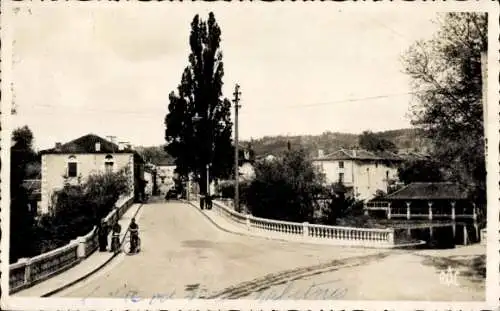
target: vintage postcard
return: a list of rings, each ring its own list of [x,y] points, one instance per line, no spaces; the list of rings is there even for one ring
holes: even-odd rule
[[[338,3],[258,2],[72,2],[2,1],[1,22],[1,152],[1,230],[2,309],[11,310],[138,310],[281,309],[336,310],[369,309],[392,310],[491,310],[499,307],[499,62],[499,9],[495,1]]]

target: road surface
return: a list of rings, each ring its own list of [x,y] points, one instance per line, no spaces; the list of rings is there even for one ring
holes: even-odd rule
[[[142,249],[139,254],[130,256],[123,255],[90,278],[56,295],[60,297],[126,298],[132,301],[145,300],[162,302],[166,299],[201,298],[310,299],[401,299],[424,300],[429,296],[440,300],[463,299],[484,299],[484,287],[468,282],[466,291],[460,286],[439,285],[439,271],[431,265],[422,265],[424,258],[411,251],[353,248],[294,243],[237,235],[222,231],[216,227],[198,209],[180,202],[144,204],[138,218],[141,233]]]

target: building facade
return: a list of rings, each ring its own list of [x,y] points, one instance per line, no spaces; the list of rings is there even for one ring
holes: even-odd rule
[[[159,194],[164,195],[172,188],[173,188],[175,184],[174,180],[175,176],[175,169],[176,167],[173,161],[169,159],[165,159],[156,164],[156,183],[158,186]]]
[[[341,183],[359,200],[368,200],[374,197],[378,190],[387,192],[390,180],[397,180],[398,168],[403,159],[395,154],[386,152],[380,153],[375,153],[364,150],[353,150],[341,149],[325,156],[320,150],[317,157],[312,159],[313,164],[324,175],[326,184]]]
[[[89,134],[64,144],[56,143],[56,146],[52,149],[41,151],[42,168],[41,169],[41,196],[40,213],[43,214],[50,212],[52,205],[52,197],[55,192],[63,188],[65,184],[76,184],[82,182],[90,175],[111,172],[117,172],[128,167],[131,187],[130,191],[133,193],[136,200],[140,200],[144,193],[144,162],[141,157],[128,146],[117,145],[93,134]]]

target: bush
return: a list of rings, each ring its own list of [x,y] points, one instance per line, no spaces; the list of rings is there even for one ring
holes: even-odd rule
[[[300,150],[290,150],[285,153],[283,157],[274,161],[257,163],[255,167],[255,179],[249,184],[248,189],[242,192],[242,199],[254,216],[271,219],[300,222],[312,220],[316,204],[315,199],[316,195],[321,192],[321,176],[306,157],[305,151]]]
[[[354,198],[346,196],[346,188],[341,184],[334,184],[324,189],[323,195],[326,199],[327,203],[321,210],[321,216],[319,220],[322,224],[331,225],[347,225],[364,226],[367,220],[363,218],[363,202],[355,200]]]
[[[71,185],[67,184],[59,191],[54,194],[53,200],[55,207],[51,214],[42,217],[36,225],[34,229],[36,238],[35,244],[39,253],[43,253],[66,244],[77,237],[82,236],[90,232],[95,225],[111,211],[119,197],[129,192],[129,181],[126,170],[115,173],[97,174],[89,176],[86,182],[76,185]]]
[[[235,185],[234,181],[226,181],[219,183],[219,184],[216,189],[216,190],[218,194],[221,198],[234,199],[235,193]],[[244,199],[246,196],[246,194],[250,185],[250,182],[246,181],[241,181],[243,182],[239,182],[239,189],[240,199],[241,203],[244,203]]]

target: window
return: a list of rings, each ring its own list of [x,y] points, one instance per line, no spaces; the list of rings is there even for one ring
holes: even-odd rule
[[[105,158],[105,172],[108,173],[112,173],[113,171],[114,161],[112,156],[111,155],[107,155]]]
[[[344,181],[344,173],[339,173],[339,183],[343,183]]]
[[[344,167],[344,162],[343,161],[339,161],[339,168],[343,169]]]
[[[77,177],[78,174],[77,169],[77,164],[76,157],[74,156],[70,156],[68,159],[68,161],[67,166],[68,164],[67,172],[67,176],[70,177]]]

